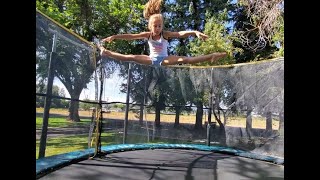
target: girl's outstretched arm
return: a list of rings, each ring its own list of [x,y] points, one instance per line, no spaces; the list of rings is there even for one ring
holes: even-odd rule
[[[137,39],[141,39],[148,38],[150,36],[150,32],[142,32],[138,34],[119,34],[110,36],[106,38],[102,39],[102,42],[107,42],[105,41],[109,42],[113,41],[115,39],[131,40]]]
[[[209,37],[203,33],[202,33],[198,31],[182,31],[176,32],[164,31],[164,36],[167,38],[184,38],[190,36],[196,36],[201,39],[204,40],[205,40]]]

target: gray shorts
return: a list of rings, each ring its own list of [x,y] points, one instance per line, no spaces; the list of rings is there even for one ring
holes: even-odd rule
[[[159,67],[160,67],[163,61],[167,56],[158,56],[154,57],[150,56],[151,62],[152,60],[152,65],[150,66]]]

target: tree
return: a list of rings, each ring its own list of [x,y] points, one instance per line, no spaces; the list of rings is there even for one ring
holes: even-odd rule
[[[262,48],[255,49],[249,47],[251,46],[249,42],[253,42],[254,44],[257,40],[258,42],[257,32],[255,31],[250,32],[250,37],[248,34],[248,38],[252,38],[245,41],[242,39],[244,39],[242,34],[248,30],[246,29],[251,29],[254,27],[248,22],[250,22],[250,18],[246,16],[244,7],[238,7],[235,11],[233,16],[233,20],[235,21],[234,25],[234,29],[232,33],[234,47],[236,47],[243,50],[234,54],[236,61],[236,63],[241,63],[250,61],[255,60],[266,59],[271,58],[273,53],[277,50],[277,48],[269,43],[265,44]]]
[[[241,49],[233,47],[231,34],[230,36],[225,25],[227,18],[227,13],[226,9],[218,14],[212,15],[206,22],[205,26],[204,33],[210,37],[205,41],[201,41],[198,39],[196,39],[190,43],[192,54],[195,56],[203,54],[208,54],[214,52],[220,52],[224,51],[228,52],[229,56],[212,63],[208,62],[199,63],[199,65],[209,65],[215,64],[219,65],[224,64],[230,64],[234,63],[233,54],[241,51]],[[202,110],[205,100],[209,99],[210,90],[202,91],[197,94],[194,100],[197,106],[196,124],[194,128],[198,128],[202,127],[202,118],[203,110]],[[215,92],[214,94],[217,98],[216,101],[220,102],[220,89],[219,92]],[[213,86],[214,82],[211,82],[211,77],[208,78],[210,84]],[[218,122],[220,122],[220,118],[214,114]],[[219,103],[215,106],[219,110]],[[212,88],[216,88],[218,87],[209,87]]]
[[[139,22],[137,13],[133,13],[136,9],[131,8],[129,1],[108,1],[106,7],[105,2],[97,0],[88,0],[86,1],[70,0],[71,1],[37,0],[37,8],[66,27],[72,30],[85,39],[91,41],[94,34],[102,33],[98,35],[115,34],[120,30],[128,29],[127,21],[130,19],[134,22]],[[72,99],[78,99],[82,90],[91,79],[90,78],[94,70],[88,63],[83,56],[86,52],[71,46],[58,44],[57,51],[60,61],[57,65],[59,69],[55,69],[55,76],[64,84]],[[48,56],[44,56],[40,62],[41,58],[37,58],[37,72],[41,77],[46,78],[46,69],[48,66]],[[69,115],[68,119],[75,121],[79,121],[78,109],[79,105],[78,101],[71,101],[69,108]],[[46,44],[41,46],[41,40],[37,40],[38,44],[37,48],[39,53],[43,52],[43,55],[50,51],[50,40]],[[109,71],[108,75],[112,73],[112,68],[116,66],[105,66],[106,63],[102,62],[97,62],[98,65],[103,65]],[[142,8],[138,2],[134,6],[142,10]],[[39,33],[37,30],[37,37],[40,37],[44,33]],[[108,23],[112,23],[112,28],[108,28]],[[49,35],[45,38],[37,38],[40,39],[50,39]],[[63,58],[67,58],[69,61],[63,61]],[[113,63],[108,63],[109,65]]]
[[[193,0],[189,1],[181,0],[174,1],[166,1],[162,11],[165,15],[166,19],[165,20],[165,28],[171,31],[192,30],[197,30],[203,32],[208,19],[221,11],[226,8],[228,4],[228,0],[214,0],[216,1],[209,0],[199,1]],[[190,36],[189,38],[177,39],[173,39],[170,41],[170,45],[169,49],[171,54],[186,56],[188,56],[192,54],[189,47],[189,42],[195,38]]]
[[[96,107],[94,106],[96,105],[87,103],[81,102],[80,103],[80,108],[81,108],[86,111],[89,111],[91,109],[89,108]],[[90,99],[86,98],[85,97],[84,101],[90,101]]]
[[[253,60],[269,59],[275,57],[283,55],[283,50],[284,46],[283,35],[283,0],[277,0],[273,1],[263,0],[252,1],[246,0],[241,0],[235,4],[231,6],[232,12],[231,18],[234,22],[233,34],[234,40],[233,42],[234,46],[243,49],[243,52],[235,54],[235,56],[237,63],[246,62]]]
[[[248,48],[254,51],[264,48],[267,44],[269,42],[273,39],[274,34],[278,32],[281,25],[281,18],[283,10],[283,0],[257,0],[253,1],[249,0],[239,0],[239,5],[245,7],[246,16],[250,19],[249,24],[252,27],[244,31],[239,31],[239,35],[241,42],[245,44]],[[251,36],[255,36],[257,38],[252,38]]]
[[[190,102],[190,95],[189,97],[190,90],[182,89],[186,87],[181,86],[186,84],[187,82],[185,77],[187,76],[185,69],[180,69],[176,68],[178,69],[167,69],[168,78],[169,78],[167,82],[168,82],[169,87],[167,90],[168,97],[167,98],[167,102],[171,105],[173,105],[173,108],[175,112],[175,120],[174,127],[178,127],[179,126],[180,114],[185,108],[184,106],[189,102]]]
[[[167,98],[168,97],[167,92],[169,85],[168,85],[166,73],[165,69],[159,68],[152,68],[152,74],[150,86],[149,85],[148,89],[150,96],[151,102],[155,110],[156,115],[155,116],[155,123],[156,127],[160,127],[161,118],[160,115],[161,110],[164,110],[166,106],[166,102]]]
[[[64,108],[65,104],[65,100],[64,99],[54,98],[53,97],[51,107],[56,108]],[[52,90],[52,96],[65,97],[65,95],[64,90],[59,88],[59,86],[55,85],[53,85]],[[38,82],[36,85],[36,92],[41,94],[45,94],[47,88],[45,84],[42,84],[45,82]],[[44,97],[42,96],[36,96],[36,107],[44,107]]]
[[[56,46],[56,57],[53,70],[55,75],[64,85],[68,91],[72,99],[78,99],[82,90],[91,79],[91,76],[94,71],[94,67],[92,61],[92,53],[80,47],[63,39],[58,35]],[[81,2],[73,1],[37,1],[37,8],[42,10],[53,18],[60,21],[60,23],[68,27],[73,26],[71,25],[77,21],[69,18],[71,16],[78,13],[78,10],[83,9],[83,6],[87,6],[89,4],[81,4]],[[53,41],[51,32],[42,29],[37,25],[37,42],[39,42],[37,48],[38,52],[42,52],[45,54],[51,51],[51,45]],[[69,114],[68,119],[74,121],[80,121],[78,110],[79,102],[71,100],[69,107]],[[48,63],[48,55],[40,61],[40,57],[37,66],[37,74],[44,79],[46,79]],[[54,27],[61,33],[71,34],[66,32],[58,26]],[[80,40],[76,38],[70,40],[81,44]],[[79,25],[75,31],[82,28]],[[84,31],[83,36],[88,36]],[[91,45],[86,44],[89,49]],[[45,39],[49,41],[41,42]],[[72,36],[68,37],[72,38]]]
[[[208,35],[209,37],[206,41],[202,41],[198,39],[196,39],[192,42],[190,44],[192,53],[194,56],[206,54],[209,54],[213,52],[223,52],[225,51],[229,53],[228,57],[223,58],[217,61],[212,63],[208,62],[199,63],[199,65],[203,65],[214,64],[218,65],[225,64],[231,64],[235,63],[233,56],[233,54],[241,51],[241,49],[233,47],[231,34],[230,36],[228,33],[225,24],[227,20],[227,13],[226,8],[224,11],[219,14],[216,15],[207,20],[207,22],[205,25],[204,33]]]
[[[56,45],[55,60],[53,67],[54,74],[64,85],[68,91],[72,99],[79,99],[80,94],[82,90],[90,81],[91,76],[94,71],[94,66],[92,66],[92,56],[89,51],[58,38]],[[37,45],[37,52],[41,53],[46,54],[43,58],[39,56],[36,70],[38,78],[47,79],[47,69],[49,61],[49,56],[47,52],[51,52],[51,48],[48,44],[53,41],[51,36],[49,32],[43,32],[40,26],[37,30],[37,38],[39,43]],[[78,101],[70,101],[69,111],[69,115],[68,119],[75,121],[79,121],[78,108]],[[42,39],[50,39],[46,42],[43,42]]]
[[[273,42],[275,46],[277,46],[279,50],[275,52],[275,57],[283,57],[284,55],[284,23],[283,12],[282,15],[278,17],[279,19],[279,26],[277,31],[275,31],[272,41]]]

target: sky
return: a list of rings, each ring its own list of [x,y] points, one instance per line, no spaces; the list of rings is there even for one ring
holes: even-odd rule
[[[107,77],[104,81],[104,84],[102,98],[103,101],[112,102],[120,101],[121,102],[126,102],[126,94],[120,92],[120,86],[123,82],[127,81],[122,78],[117,76],[117,72],[114,73],[116,74],[110,77],[112,78],[107,79]],[[95,100],[95,87],[94,80],[88,84],[87,88],[83,89],[80,95],[80,100],[83,100],[87,98],[91,100]],[[64,85],[56,78],[55,78],[53,84],[59,86],[60,89],[64,89],[67,98],[70,98],[70,96]],[[98,86],[100,87],[100,83]]]

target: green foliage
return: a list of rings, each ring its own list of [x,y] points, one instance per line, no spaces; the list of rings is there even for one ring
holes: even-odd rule
[[[109,7],[110,15],[118,18],[116,19],[123,22],[129,22],[133,24],[140,23],[141,19],[141,13],[143,10],[143,5],[139,3],[141,2],[129,0],[111,0],[109,4]]]
[[[90,108],[95,107],[95,104],[88,103],[80,102],[80,106],[79,104],[80,108],[81,108],[86,111],[90,110]],[[89,101],[91,100],[87,98],[85,99],[83,100],[85,101]]]
[[[59,1],[61,2],[50,0],[43,1],[39,0],[36,0],[36,8],[54,20],[58,22],[64,26],[68,28],[71,28],[72,24],[77,24],[73,22],[77,21],[76,20],[76,17],[74,12],[77,7],[75,3],[71,3],[75,1],[66,1],[68,5],[72,5],[73,8],[72,9],[64,8],[61,7],[67,7],[67,5],[64,5],[64,1]]]
[[[207,64],[212,65],[231,64],[235,63],[235,62],[232,55],[236,52],[240,52],[242,50],[238,48],[234,48],[232,44],[232,38],[227,32],[227,30],[225,26],[226,20],[226,16],[227,12],[225,9],[223,12],[216,16],[212,16],[209,20],[208,18],[206,25],[205,23],[205,28],[204,33],[210,37],[205,41],[203,41],[199,39],[195,39],[190,43],[191,45],[191,49],[192,53],[194,56],[210,54],[216,52],[227,52],[228,56],[217,61],[212,63],[210,62],[201,63],[200,65],[205,65]]]
[[[68,104],[69,103],[65,100],[64,99],[52,98],[51,103],[51,107],[54,108],[66,108]],[[60,89],[59,86],[55,85],[53,85],[52,88],[52,95],[55,96],[65,97],[65,94],[64,89]],[[36,92],[39,93],[45,94],[46,92],[46,85],[42,82],[40,82],[36,84]],[[42,96],[36,96],[36,107],[44,107],[45,98]]]
[[[283,57],[284,55],[284,20],[283,16],[279,16],[278,18],[279,26],[278,30],[274,35],[272,40],[273,40],[275,46],[279,45],[278,51],[276,51],[274,55],[276,56],[274,57]]]
[[[173,1],[166,1],[162,12],[165,14],[165,26],[167,30],[172,31],[197,30],[203,33],[207,19],[223,10],[228,4],[228,0],[203,1],[194,1],[178,0]],[[190,37],[189,38],[175,39],[170,40],[170,45],[169,50],[171,54],[182,56],[188,56],[192,54],[189,47],[189,43],[194,38]]]
[[[117,109],[118,108],[122,109],[123,111],[125,109],[126,105],[125,104],[115,103],[117,104],[113,104],[112,107],[113,108]]]

